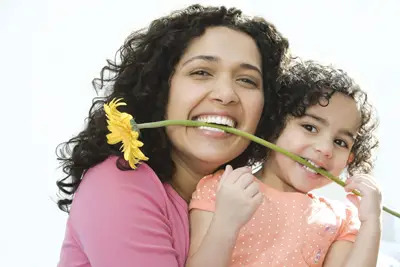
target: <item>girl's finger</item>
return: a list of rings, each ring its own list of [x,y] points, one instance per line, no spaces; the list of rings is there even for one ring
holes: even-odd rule
[[[362,196],[363,194],[363,190],[362,185],[356,182],[352,181],[344,187],[344,190],[347,192],[352,192],[354,190],[358,191]]]
[[[218,189],[220,189],[221,185],[225,182],[231,173],[232,173],[233,169],[231,165],[226,165],[224,172],[221,177],[220,181],[219,182]]]
[[[354,181],[344,187],[345,191],[348,192],[355,190],[357,190],[361,195],[365,195],[371,192],[375,192],[380,191],[373,185],[369,184],[362,180],[357,180],[359,181]]]
[[[360,207],[360,198],[357,196],[353,194],[349,194],[345,197],[358,208]]]
[[[261,205],[264,200],[263,193],[261,192],[259,192],[255,195],[254,195],[252,199],[257,203],[259,204],[257,205]]]
[[[244,175],[251,174],[251,168],[249,167],[240,167],[242,168],[238,168],[232,171],[231,175],[229,175],[229,179],[228,177],[229,182],[233,184],[239,181],[240,178]]]
[[[378,188],[378,185],[372,177],[368,175],[367,175],[360,177],[360,181],[361,181],[369,186],[374,188]]]
[[[358,174],[351,177],[351,180],[355,182],[366,182],[364,183],[368,184],[373,187],[378,187],[377,183],[376,183],[374,178],[370,175],[366,174]]]
[[[241,175],[237,182],[243,190],[244,189],[245,189],[252,184],[255,179],[255,177],[250,173],[246,173]]]
[[[250,197],[252,198],[253,197],[258,193],[260,192],[260,187],[258,183],[254,181],[245,189],[245,194]]]

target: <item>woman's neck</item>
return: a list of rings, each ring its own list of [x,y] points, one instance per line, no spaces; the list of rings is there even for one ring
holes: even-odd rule
[[[192,176],[191,174],[186,172],[179,168],[176,168],[175,174],[174,175],[170,183],[173,189],[188,203],[190,202],[192,194],[195,190],[199,179],[201,179],[201,177],[197,179]]]
[[[174,189],[185,201],[189,203],[191,199],[192,194],[195,190],[197,185],[201,178],[212,173],[218,166],[214,168],[210,168],[211,163],[200,163],[196,164],[196,167],[191,166],[194,164],[187,164],[187,162],[180,160],[173,156],[173,160],[175,164],[175,171],[171,180],[170,184]]]

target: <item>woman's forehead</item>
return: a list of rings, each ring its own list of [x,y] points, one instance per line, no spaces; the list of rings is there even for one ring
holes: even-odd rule
[[[204,34],[192,40],[182,56],[180,63],[182,64],[193,57],[200,56],[210,56],[222,61],[237,62],[250,64],[261,68],[261,56],[255,41],[247,34],[238,30],[234,30],[227,27],[219,26],[217,27],[211,27],[207,28]]]

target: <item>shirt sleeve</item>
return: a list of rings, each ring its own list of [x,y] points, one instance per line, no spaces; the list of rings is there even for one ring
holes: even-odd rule
[[[98,267],[159,266],[172,267],[179,266],[177,259],[177,252],[173,247],[173,241],[170,222],[167,215],[165,199],[164,198],[165,190],[158,178],[147,165],[142,164],[139,168],[133,171],[120,171],[115,165],[115,160],[107,160],[109,163],[102,163],[89,170],[83,179],[74,198],[67,227],[67,235],[61,251],[59,267],[66,267],[85,266]],[[89,264],[83,264],[86,258]],[[72,245],[74,238],[76,245]]]
[[[215,207],[216,195],[219,181],[223,172],[224,171],[220,171],[214,174],[206,176],[200,180],[196,187],[196,191],[192,194],[192,198],[189,206],[189,210],[194,209],[198,209],[213,212],[215,211]]]
[[[360,226],[360,221],[359,221],[357,209],[353,206],[347,205],[345,211],[345,216],[342,221],[339,231],[339,233],[336,239],[337,241],[342,240],[350,241],[351,242],[355,242],[356,237],[358,233]]]

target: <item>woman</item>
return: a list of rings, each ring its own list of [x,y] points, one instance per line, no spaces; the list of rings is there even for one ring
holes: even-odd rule
[[[95,80],[95,88],[102,89],[107,85],[106,97],[95,100],[91,108],[87,126],[81,133],[61,146],[59,157],[67,176],[57,183],[61,191],[71,196],[58,201],[61,210],[70,211],[59,266],[184,266],[189,246],[188,203],[198,181],[203,177],[228,163],[237,167],[262,159],[264,151],[240,137],[211,129],[176,126],[154,130],[142,130],[140,139],[144,144],[142,151],[150,159],[133,171],[123,159],[118,145],[110,146],[106,141],[107,127],[103,104],[122,97],[127,104],[122,111],[132,114],[138,123],[170,119],[198,120],[228,125],[247,132],[258,134],[258,122],[269,123],[274,117],[275,82],[289,42],[276,31],[274,26],[259,18],[249,18],[242,15],[240,10],[194,5],[152,22],[147,30],[135,32],[129,37],[119,51],[120,62],[108,62],[101,72],[101,78]],[[268,137],[266,132],[261,137]]]

